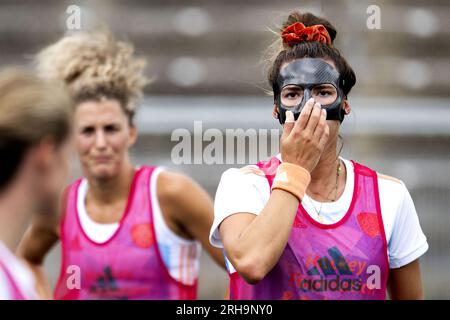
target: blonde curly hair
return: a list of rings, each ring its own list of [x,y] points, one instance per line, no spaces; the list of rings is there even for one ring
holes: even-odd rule
[[[45,48],[37,54],[34,61],[37,72],[42,78],[56,79],[64,82],[76,103],[89,100],[114,99],[119,101],[124,112],[132,123],[136,108],[137,100],[142,97],[143,87],[150,82],[144,75],[146,63],[145,59],[134,57],[134,46],[128,42],[116,41],[109,31],[104,30],[93,32],[79,32],[68,34],[55,43]]]

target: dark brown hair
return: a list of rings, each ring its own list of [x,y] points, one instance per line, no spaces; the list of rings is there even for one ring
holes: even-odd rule
[[[343,92],[347,96],[356,82],[356,77],[354,71],[341,54],[339,50],[335,48],[333,44],[337,34],[335,27],[327,20],[308,12],[302,13],[294,10],[288,17],[281,27],[280,33],[287,27],[297,22],[303,23],[306,27],[321,24],[327,29],[331,39],[332,45],[330,46],[317,41],[311,42],[303,42],[290,46],[282,43],[282,47],[275,52],[275,56],[272,63],[268,73],[268,80],[273,89],[275,89],[277,80],[281,66],[285,63],[298,59],[307,57],[312,58],[328,58],[333,61],[341,77],[340,81]],[[280,37],[277,43],[282,41]]]

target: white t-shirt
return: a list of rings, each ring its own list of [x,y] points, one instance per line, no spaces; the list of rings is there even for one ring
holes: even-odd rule
[[[157,197],[156,182],[159,175],[163,168],[157,167],[153,173],[151,178],[150,185],[153,215],[157,242],[163,261],[171,276],[182,283],[187,285],[191,285],[197,280],[199,272],[201,248],[199,241],[183,239],[172,231],[165,223]],[[98,223],[91,219],[86,210],[85,201],[88,189],[88,182],[84,178],[79,186],[77,204],[77,209],[81,226],[88,237],[93,241],[97,243],[103,243],[107,241],[111,238],[119,227],[119,223],[106,224]]]
[[[29,268],[15,256],[10,251],[1,241],[0,244],[0,260],[5,267],[8,268],[8,271],[15,282],[15,284],[23,295],[25,299],[34,300],[38,299],[38,296],[35,290],[35,279],[33,274]],[[5,273],[0,268],[0,300],[12,300],[12,288],[10,288],[10,283]]]
[[[419,220],[411,197],[404,183],[394,178],[377,173],[382,217],[388,245],[388,256],[390,268],[398,268],[406,265],[423,255],[428,249],[427,240],[420,226]],[[266,177],[253,173],[249,168],[260,169],[253,165],[239,169],[235,168],[229,169],[223,173],[215,196],[215,218],[210,234],[210,243],[216,247],[223,248],[218,228],[221,222],[232,214],[243,212],[258,215],[264,208],[270,197],[270,189]],[[314,200],[306,194],[302,200],[302,205],[312,218],[319,222],[317,211],[320,210],[320,223],[331,224],[338,222],[346,213],[350,207],[354,186],[354,170],[352,161],[341,158],[346,167],[346,183],[343,194],[334,202],[321,203]],[[235,271],[230,262],[226,261],[230,272]],[[280,153],[276,156],[281,161]]]

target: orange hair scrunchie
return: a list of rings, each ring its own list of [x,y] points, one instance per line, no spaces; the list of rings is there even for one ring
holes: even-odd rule
[[[316,41],[332,46],[331,38],[326,28],[322,25],[315,25],[307,27],[302,23],[297,22],[289,26],[284,29],[281,35],[284,44],[286,44],[291,47],[296,44],[303,42],[309,42]]]

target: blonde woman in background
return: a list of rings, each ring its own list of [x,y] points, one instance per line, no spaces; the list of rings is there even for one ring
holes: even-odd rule
[[[75,142],[84,177],[77,180],[66,189],[61,221],[47,228],[31,227],[22,243],[20,253],[31,263],[39,267],[47,253],[59,239],[62,243],[62,259],[60,276],[54,292],[54,299],[195,299],[197,295],[197,284],[201,247],[205,248],[218,264],[224,264],[221,251],[212,247],[208,241],[208,232],[213,220],[213,207],[211,199],[203,189],[186,176],[154,166],[135,166],[130,159],[129,150],[138,137],[134,121],[136,104],[148,79],[143,75],[145,60],[135,57],[131,44],[115,40],[111,35],[105,32],[85,33],[80,32],[66,36],[43,50],[37,57],[37,69],[42,76],[65,82],[75,101]],[[72,273],[68,271],[69,266],[77,266],[81,277],[81,287],[66,285]]]

